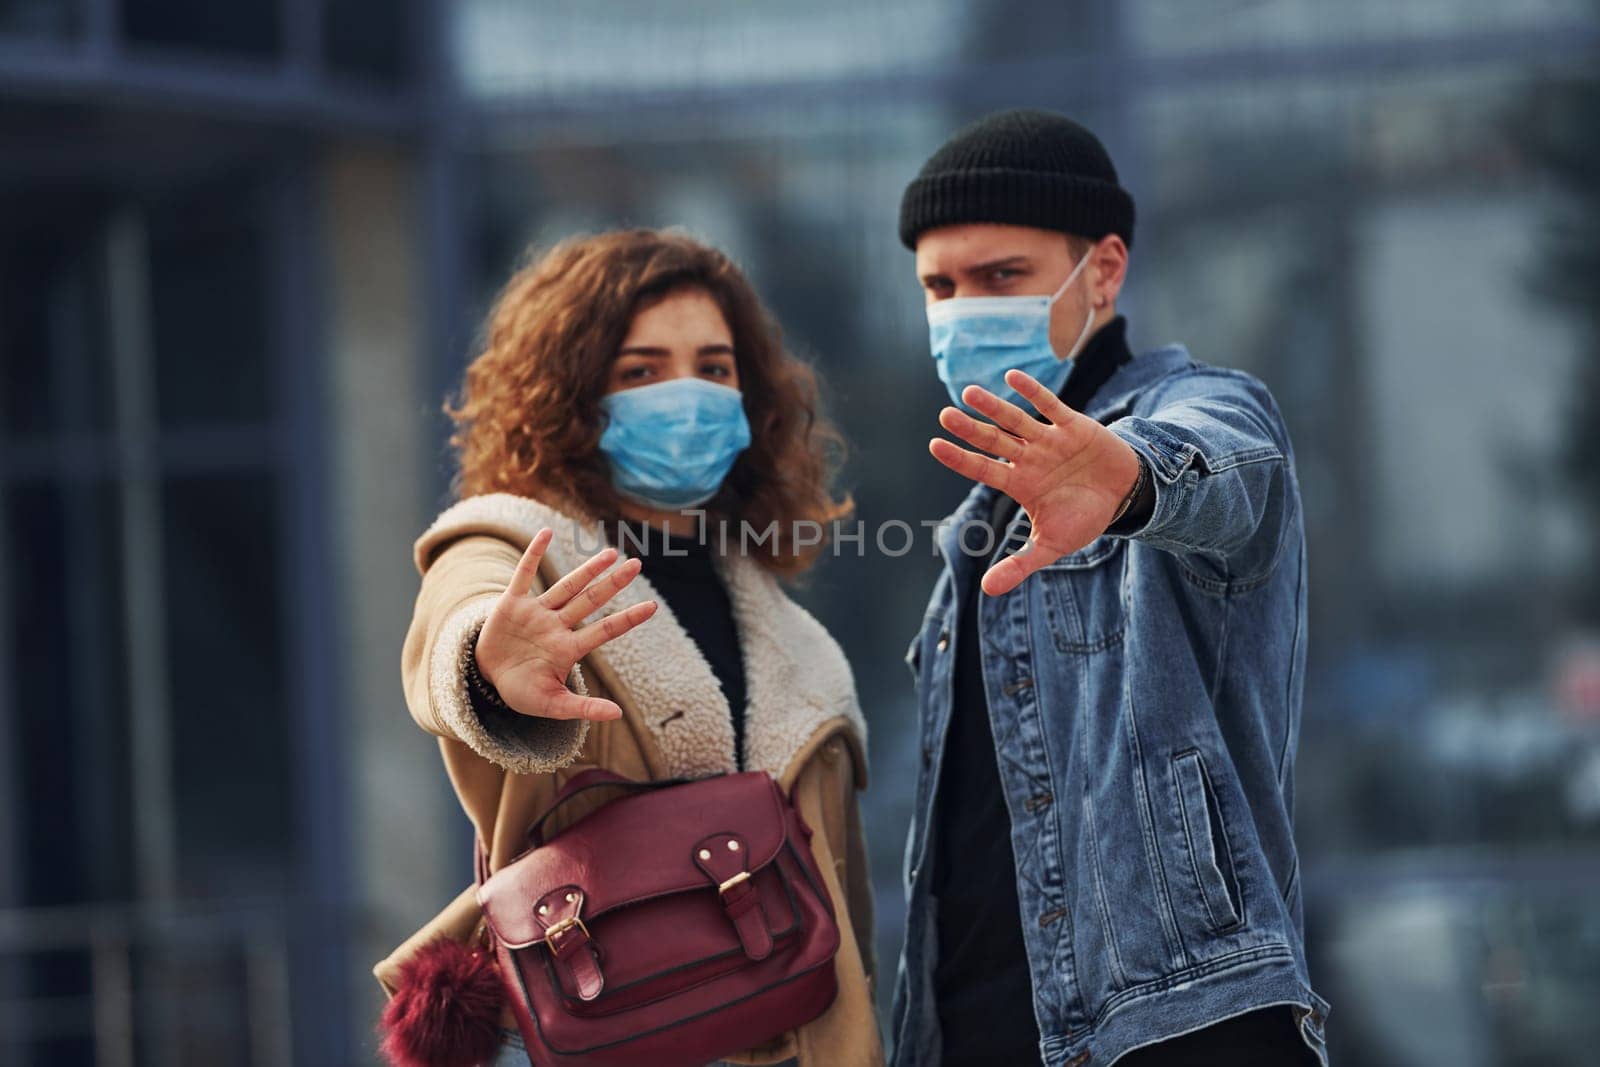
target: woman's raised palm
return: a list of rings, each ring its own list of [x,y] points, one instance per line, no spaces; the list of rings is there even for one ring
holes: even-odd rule
[[[512,709],[526,715],[552,718],[605,720],[620,718],[621,708],[611,700],[573,693],[566,684],[574,665],[596,648],[632,629],[655,613],[656,602],[650,599],[580,627],[582,620],[609,601],[638,575],[641,563],[631,558],[602,577],[602,573],[617,556],[616,548],[606,547],[537,596],[530,595],[539,564],[554,533],[546,526],[533,537],[519,561],[510,583],[489,613],[476,644],[479,670]]]

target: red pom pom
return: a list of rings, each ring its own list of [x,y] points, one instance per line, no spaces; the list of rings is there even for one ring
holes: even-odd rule
[[[400,967],[396,992],[383,1011],[379,1031],[386,1031],[379,1048],[392,1067],[476,1067],[495,1058],[500,1044],[499,1024],[504,996],[494,959],[489,952],[475,952],[455,940],[442,937],[422,947]]]

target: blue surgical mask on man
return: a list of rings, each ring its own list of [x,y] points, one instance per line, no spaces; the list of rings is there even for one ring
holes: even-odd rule
[[[949,298],[927,306],[931,350],[939,378],[944,382],[953,404],[973,415],[978,414],[960,399],[965,386],[975,383],[1005,400],[1029,408],[1004,380],[1005,372],[1015,367],[1026,372],[1052,392],[1058,393],[1067,380],[1072,364],[1092,325],[1095,310],[1090,303],[1081,333],[1066,356],[1057,356],[1049,341],[1051,309],[1084,270],[1093,253],[1092,247],[1079,261],[1054,295],[970,297]]]
[[[650,507],[678,510],[703,503],[715,495],[739,454],[749,446],[752,437],[739,390],[700,378],[684,377],[618,391],[603,396],[600,405],[608,420],[597,447],[609,460],[614,488],[623,496]]]

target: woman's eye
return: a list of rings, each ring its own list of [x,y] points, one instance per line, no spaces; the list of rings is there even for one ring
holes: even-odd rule
[[[620,376],[623,381],[630,381],[639,380],[648,375],[650,368],[642,365],[627,368],[622,371]]]
[[[707,374],[714,377],[725,378],[730,377],[732,372],[726,365],[718,364],[710,364],[703,368],[703,373]]]
[[[991,280],[997,282],[1009,281],[1020,273],[1012,269],[1001,268],[996,270],[991,273]]]

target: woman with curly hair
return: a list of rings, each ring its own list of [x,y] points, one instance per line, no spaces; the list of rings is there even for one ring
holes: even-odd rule
[[[779,584],[816,560],[827,525],[853,508],[828,489],[837,434],[818,414],[814,373],[784,349],[778,329],[739,269],[722,253],[679,232],[633,229],[567,240],[513,274],[489,314],[483,349],[467,369],[459,404],[446,404],[459,461],[453,502],[414,543],[414,561],[422,580],[402,652],[402,680],[410,713],[421,728],[437,736],[446,769],[493,873],[526,849],[528,828],[573,775],[596,766],[641,781],[765,769],[789,795],[806,824],[842,937],[834,961],[839,993],[825,1013],[733,1058],[734,1062],[871,1065],[883,1059],[873,1007],[872,907],[857,793],[866,783],[865,730],[849,666],[836,642]],[[474,946],[484,934],[471,887],[373,970],[390,995],[414,975],[417,950],[442,936]],[[526,1062],[509,1010],[501,1014],[502,1062]],[[384,1049],[403,1063],[403,1039],[391,1034]],[[558,809],[567,823],[588,809],[575,802]]]

